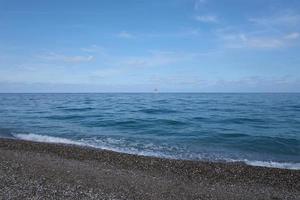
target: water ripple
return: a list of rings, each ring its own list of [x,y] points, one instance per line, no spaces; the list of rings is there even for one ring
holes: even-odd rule
[[[286,163],[278,166],[291,166],[287,163],[300,163],[300,94],[0,94],[0,137],[12,137],[16,134],[23,138],[47,141],[61,141],[94,146],[132,153],[184,159],[208,159],[245,160],[256,163]]]

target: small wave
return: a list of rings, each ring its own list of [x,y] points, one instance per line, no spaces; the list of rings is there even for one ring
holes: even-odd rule
[[[89,127],[119,127],[117,126],[124,128],[132,128],[140,126],[141,121],[140,123],[138,120],[126,120],[122,121],[108,120],[92,120],[94,121],[82,122],[80,123],[83,125]]]
[[[14,134],[15,137],[19,139],[31,141],[41,142],[52,143],[72,144],[79,145],[87,146],[86,144],[79,142],[64,138],[49,136],[34,134]]]
[[[130,119],[126,120],[119,121],[111,120],[96,120],[85,122],[81,122],[84,126],[91,127],[113,127],[128,128],[132,129],[135,128],[141,130],[139,129],[144,129],[147,127],[155,126],[159,125],[164,126],[182,126],[187,124],[186,122],[173,119],[158,119],[150,120],[152,119],[147,120],[137,119]]]
[[[249,137],[249,135],[248,134],[236,133],[225,133],[227,134],[222,134],[221,137],[226,138],[236,138],[239,137],[237,138],[242,137]]]
[[[290,106],[287,107],[293,110],[299,111],[300,109],[300,105],[292,105]]]
[[[94,110],[94,108],[88,107],[84,108],[66,108],[62,109],[65,111],[74,112],[80,112]]]
[[[177,120],[165,119],[160,119],[162,120],[158,120],[160,121],[164,124],[169,125],[186,125],[186,123],[182,121]]]
[[[162,151],[157,150],[158,146],[152,144],[148,144],[147,149],[141,150],[136,149],[131,146],[125,147],[117,147],[119,143],[124,143],[124,141],[117,139],[108,138],[104,140],[98,140],[94,138],[92,140],[88,140],[84,139],[79,141],[76,141],[64,138],[43,135],[33,134],[13,134],[14,137],[19,139],[31,141],[51,143],[70,144],[82,146],[86,146],[123,153],[133,154],[146,156],[150,156],[175,159],[202,160],[206,157],[200,158],[202,157],[198,155],[197,157],[185,155],[184,157],[180,157],[169,154],[167,152],[163,153]],[[247,160],[248,159],[239,160],[235,160],[227,158],[211,159],[208,158],[203,160],[216,162],[220,161],[233,162],[243,162],[248,165],[265,167],[274,168],[290,169],[295,170],[300,170],[300,163],[293,163],[269,161]],[[163,149],[166,147],[162,147]]]
[[[299,170],[300,168],[300,163],[290,163],[282,162],[284,163],[279,162],[269,161],[254,161],[244,160],[245,163],[252,166],[257,166],[273,168],[291,169],[295,170]]]
[[[196,116],[198,117],[194,117],[193,120],[200,121],[202,121],[207,120],[207,118],[205,117]]]
[[[12,133],[9,129],[6,129],[0,128],[0,137],[3,138],[14,138],[13,134]]]
[[[43,118],[54,120],[72,120],[79,119],[83,119],[86,117],[79,115],[54,115],[50,116],[47,116]]]
[[[175,113],[178,111],[167,109],[142,109],[138,111],[141,112],[148,114],[164,114]]]
[[[236,118],[231,118],[219,121],[222,123],[229,123],[240,124],[255,123],[265,123],[265,120],[257,118],[251,118],[243,117],[240,117]]]

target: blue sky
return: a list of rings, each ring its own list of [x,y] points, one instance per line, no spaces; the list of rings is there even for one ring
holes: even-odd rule
[[[165,0],[93,0],[80,1],[72,0],[28,0],[24,1],[8,0],[0,0],[0,92],[151,92],[156,88],[162,92],[300,92],[300,1],[296,0]]]

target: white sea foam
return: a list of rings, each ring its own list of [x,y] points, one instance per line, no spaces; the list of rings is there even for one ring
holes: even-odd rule
[[[123,147],[116,147],[117,144],[122,142],[121,140],[109,139],[105,141],[96,139],[90,140],[84,140],[76,141],[64,138],[50,136],[34,134],[14,134],[14,137],[24,140],[40,142],[52,143],[75,144],[73,145],[88,146],[108,150],[124,153],[141,155],[146,156],[162,157],[167,158],[178,159],[178,157],[163,153],[158,151],[156,152],[153,148],[149,151],[141,150],[131,147],[121,148]],[[265,167],[276,168],[291,169],[296,170],[300,170],[300,163],[288,163],[269,161],[254,161],[245,159],[243,160],[221,159],[230,162],[243,162],[248,165]],[[184,158],[179,158],[182,159]]]
[[[275,168],[280,168],[287,169],[300,170],[300,163],[290,163],[282,162],[266,161],[254,161],[244,160],[245,163],[249,165],[256,166],[266,167]]]
[[[83,143],[79,142],[64,138],[48,136],[35,134],[14,134],[15,137],[19,139],[31,141],[41,142],[52,143],[58,143],[69,144],[82,145],[86,145]]]

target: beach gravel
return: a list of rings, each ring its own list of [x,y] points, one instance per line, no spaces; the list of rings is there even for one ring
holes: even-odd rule
[[[108,199],[115,200],[132,199],[136,200],[151,199],[187,200],[202,199],[300,199],[300,170],[291,170],[249,166],[242,163],[220,163],[163,159],[150,157],[131,155],[96,149],[70,145],[41,143],[9,139],[0,139],[0,199]]]

